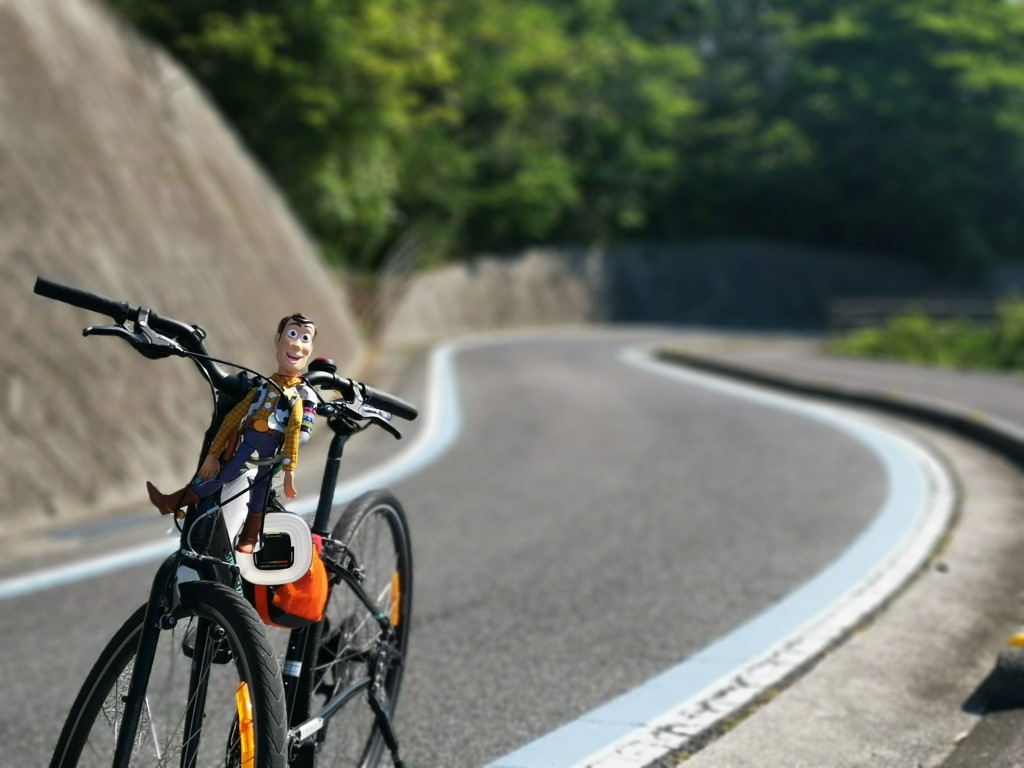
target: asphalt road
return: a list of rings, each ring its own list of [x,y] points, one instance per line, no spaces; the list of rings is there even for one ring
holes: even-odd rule
[[[414,541],[416,590],[412,641],[398,724],[405,757],[411,766],[479,766],[531,740],[677,663],[770,605],[829,564],[869,521],[885,492],[885,480],[875,458],[845,435],[814,422],[647,373],[621,363],[621,349],[653,335],[588,332],[464,350],[457,359],[463,419],[456,444],[421,472],[392,486],[409,511]],[[115,626],[145,599],[154,563],[0,603],[1,656],[0,741],[12,766],[45,765],[65,714],[89,666]],[[412,366],[397,393],[420,402],[422,371]],[[389,448],[377,439],[353,457],[362,467]],[[92,551],[105,547],[98,532],[87,539]],[[45,550],[46,540],[25,543]]]
[[[1024,543],[1019,523],[1024,492],[1020,461],[948,432],[922,427],[926,440],[949,463],[961,487],[961,516],[938,560],[891,609],[799,683],[693,760],[694,765],[716,768],[879,765],[955,768],[1021,768],[1024,764],[1024,652],[1007,647],[1007,637],[1021,631],[1024,594],[1020,590]],[[891,402],[930,402],[944,413],[961,412],[977,423],[1000,421],[1009,429],[1024,430],[1024,379],[1019,375],[825,357],[817,341],[714,334],[705,337],[695,334],[682,341],[679,348],[705,354],[763,374],[831,390],[837,385],[884,393]]]

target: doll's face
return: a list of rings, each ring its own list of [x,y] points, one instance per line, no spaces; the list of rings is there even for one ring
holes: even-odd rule
[[[295,376],[299,375],[305,368],[312,352],[314,332],[313,326],[300,324],[294,321],[288,322],[277,339],[277,351],[276,356],[279,373]]]

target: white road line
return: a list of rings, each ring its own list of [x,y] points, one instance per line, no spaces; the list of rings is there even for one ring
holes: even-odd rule
[[[887,599],[926,561],[951,521],[956,501],[954,485],[940,464],[917,444],[840,410],[660,363],[635,348],[624,355],[626,362],[649,371],[822,422],[851,436],[876,455],[886,469],[889,493],[869,526],[837,561],[774,606],[686,660],[636,688],[487,766],[493,768],[638,768],[684,746],[688,741],[732,714],[829,647]]]

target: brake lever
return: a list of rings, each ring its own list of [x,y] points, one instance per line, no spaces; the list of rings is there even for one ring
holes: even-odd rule
[[[120,324],[108,326],[90,326],[83,330],[83,336],[114,336],[125,340],[137,351],[145,357],[152,360],[165,358],[171,356],[185,356],[185,350],[174,341],[155,332],[148,324],[149,310],[140,308],[138,319],[134,322],[136,331],[129,331],[125,326]]]
[[[367,419],[383,429],[390,434],[396,439],[401,439],[402,436],[400,431],[386,420],[377,415],[369,415]]]
[[[362,417],[369,418],[378,417],[386,422],[390,422],[393,418],[393,414],[368,404],[365,401],[360,403],[359,410]]]
[[[368,421],[380,427],[390,434],[396,439],[402,439],[402,435],[400,431],[390,423],[394,415],[389,412],[366,403],[364,399],[359,406],[360,415]]]
[[[354,431],[362,431],[372,424],[380,427],[397,439],[402,439],[401,432],[388,421],[389,413],[381,411],[371,406],[362,405],[359,412],[355,411],[348,403],[326,402],[320,404],[317,409],[317,415],[328,418],[345,418],[352,424]]]

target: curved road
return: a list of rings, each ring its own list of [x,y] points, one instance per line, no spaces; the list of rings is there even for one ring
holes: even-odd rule
[[[871,519],[886,494],[886,480],[876,459],[849,437],[819,423],[656,375],[622,363],[622,348],[655,336],[636,333],[592,333],[543,337],[466,349],[456,358],[463,424],[456,443],[425,470],[392,486],[410,511],[415,551],[416,585],[413,638],[399,720],[404,754],[410,766],[478,766],[513,750],[678,663],[776,602],[836,559]],[[117,624],[146,596],[154,563],[1,602],[4,643],[0,673],[0,738],[18,766],[45,765],[60,724],[94,656]],[[354,462],[362,465],[393,448],[372,440]],[[399,394],[421,402],[416,375]]]

